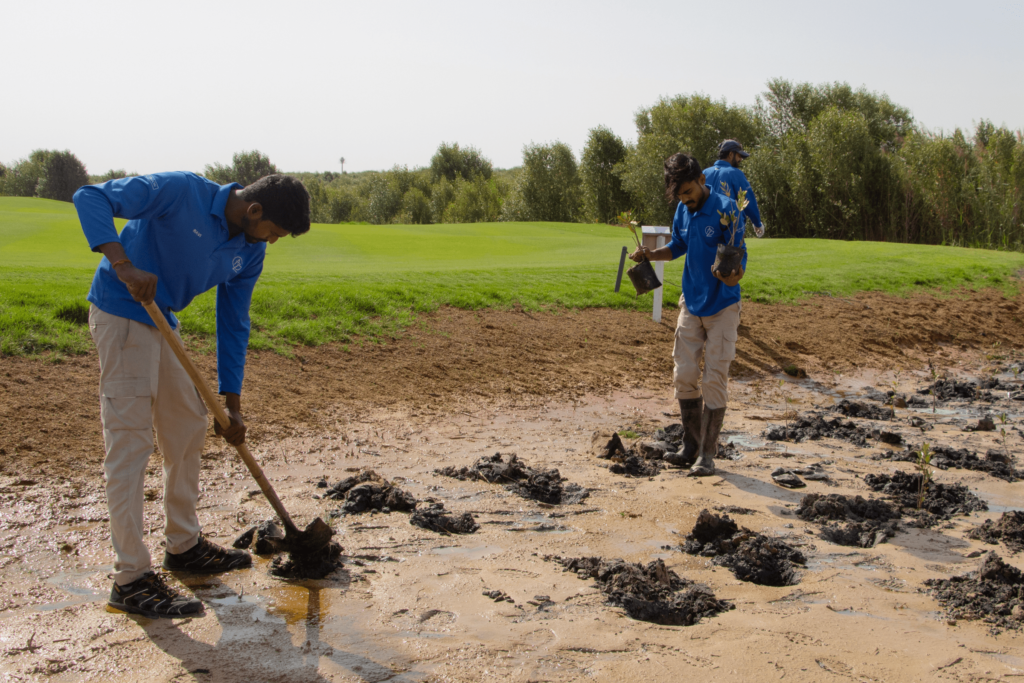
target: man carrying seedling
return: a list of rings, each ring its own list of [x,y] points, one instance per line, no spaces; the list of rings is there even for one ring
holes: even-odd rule
[[[715,472],[714,460],[727,404],[728,370],[734,357],[740,314],[740,283],[747,263],[745,250],[739,268],[724,273],[713,270],[719,245],[732,243],[736,246],[743,245],[743,229],[738,202],[724,194],[711,192],[697,159],[679,152],[665,161],[664,178],[668,199],[678,199],[669,245],[653,250],[641,245],[630,257],[634,260],[668,261],[686,256],[673,353],[675,397],[679,402],[684,433],[684,449],[677,462],[692,463],[691,476],[708,476]],[[703,381],[699,370],[702,355],[704,362]]]
[[[206,408],[188,375],[141,304],[155,301],[178,335],[176,312],[185,308],[198,295],[216,286],[217,362],[220,392],[224,395],[231,426],[225,430],[215,423],[215,431],[232,444],[244,443],[246,428],[241,415],[240,395],[250,328],[249,309],[254,285],[261,274],[267,245],[286,235],[298,236],[310,230],[309,194],[299,180],[283,175],[269,175],[244,188],[235,183],[222,186],[190,173],[164,173],[115,180],[79,189],[73,197],[89,247],[103,254],[89,293],[89,328],[99,354],[101,415],[105,447],[104,469],[111,536],[116,556],[114,583],[108,605],[117,610],[155,617],[179,617],[201,612],[202,602],[179,594],[151,569],[151,557],[144,540],[143,500],[146,469],[153,447],[153,428],[163,458],[165,527],[165,550],[162,565],[166,570],[212,573],[251,566],[247,552],[219,547],[203,536],[196,512],[201,454],[207,429]],[[129,219],[119,236],[114,217]]]
[[[726,139],[719,146],[719,160],[712,166],[704,170],[706,180],[712,191],[723,194],[734,199],[738,197],[741,190],[745,192],[748,203],[746,209],[742,211],[743,216],[752,222],[756,237],[763,237],[765,230],[754,194],[750,184],[745,175],[740,169],[741,162],[748,157],[749,153],[744,151],[742,145],[736,140]]]

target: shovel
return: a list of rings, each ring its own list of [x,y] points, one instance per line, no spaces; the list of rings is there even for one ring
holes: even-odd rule
[[[298,554],[309,554],[322,549],[328,544],[334,532],[322,519],[318,518],[303,530],[298,529],[262,470],[244,443],[234,445],[251,474],[283,524],[285,532],[284,539],[273,539],[276,549]],[[202,398],[222,428],[227,429],[231,423],[225,410],[186,353],[181,341],[173,333],[165,316],[152,301],[143,305],[166,341],[188,374]]]

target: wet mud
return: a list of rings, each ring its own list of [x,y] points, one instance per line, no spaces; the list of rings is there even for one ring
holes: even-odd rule
[[[838,494],[824,494],[812,493],[803,497],[796,511],[797,516],[806,521],[822,524],[821,537],[825,540],[839,545],[870,548],[891,538],[900,530],[898,521],[901,516],[900,511],[886,501]]]
[[[564,558],[555,556],[551,559],[562,565],[565,571],[575,573],[579,579],[594,579],[611,604],[622,607],[633,619],[667,625],[693,625],[705,617],[711,617],[735,607],[730,602],[717,599],[710,588],[680,577],[675,571],[667,568],[661,558],[645,564],[627,562],[621,559],[606,560],[599,557]]]
[[[968,532],[967,537],[994,545],[1002,542],[1007,549],[1014,554],[1024,550],[1024,511],[1010,511],[1005,513],[996,521],[987,518],[983,524]]]
[[[358,514],[370,511],[391,512],[412,512],[416,507],[417,501],[414,496],[391,483],[372,470],[366,470],[355,476],[349,477],[330,487],[323,497],[328,499],[344,501],[339,511],[344,514]]]
[[[683,550],[689,554],[712,558],[715,564],[728,568],[738,579],[762,585],[777,586],[795,585],[800,580],[794,566],[806,564],[806,558],[802,553],[784,542],[739,526],[726,515],[717,515],[705,509],[701,511],[693,529],[686,537]]]
[[[422,528],[444,534],[470,534],[475,532],[480,528],[471,514],[467,512],[459,514],[445,510],[443,503],[435,502],[426,507],[416,510],[409,518],[410,524]]]
[[[1002,382],[996,379],[983,379],[977,382],[967,382],[950,379],[941,379],[928,386],[918,390],[918,395],[928,395],[936,397],[940,401],[984,401],[989,402],[993,400],[992,391],[1013,391],[1019,389],[1019,386]]]
[[[847,417],[885,421],[891,420],[893,415],[891,410],[875,404],[843,399],[831,409],[833,412],[837,412]]]
[[[589,493],[585,488],[563,479],[557,469],[544,470],[532,468],[522,461],[513,453],[503,457],[500,452],[494,455],[482,457],[471,467],[458,467],[450,466],[434,471],[437,474],[462,480],[473,480],[505,484],[506,489],[522,497],[553,505],[564,504],[578,504],[587,498]]]
[[[967,574],[946,579],[931,579],[924,582],[930,594],[936,597],[949,618],[955,620],[979,620],[991,625],[993,633],[1005,629],[1019,630],[1024,624],[1024,572],[1005,563],[999,555],[991,552],[986,554],[978,570]]]
[[[269,573],[280,578],[293,579],[322,579],[342,567],[341,554],[343,549],[339,543],[329,540],[332,531],[324,525],[326,542],[316,544],[308,548],[283,552],[287,549],[285,532],[278,524],[271,520],[267,520],[258,525],[251,527],[236,538],[232,544],[237,549],[250,549],[257,555],[276,555],[269,565]]]
[[[947,521],[958,515],[965,515],[978,511],[988,511],[988,505],[974,494],[963,484],[946,484],[933,481],[928,483],[924,499],[919,510],[918,499],[921,482],[921,474],[898,471],[891,474],[869,474],[864,477],[865,484],[874,491],[890,496],[895,503],[901,507],[903,515],[916,517],[918,526],[932,526],[940,521]]]
[[[860,447],[869,447],[869,439],[876,439],[886,443],[897,445],[903,442],[902,436],[891,431],[868,430],[849,421],[845,421],[840,418],[827,419],[817,413],[799,417],[789,424],[772,427],[763,433],[766,438],[773,441],[791,441],[797,443],[825,438],[832,438],[846,441]]]
[[[996,478],[1009,482],[1014,482],[1020,480],[1020,474],[1004,454],[991,449],[982,459],[976,453],[964,448],[934,446],[929,448],[932,454],[930,465],[939,469],[961,469],[985,472]],[[891,451],[873,455],[871,459],[909,462],[918,462],[921,448],[908,448],[902,451]]]

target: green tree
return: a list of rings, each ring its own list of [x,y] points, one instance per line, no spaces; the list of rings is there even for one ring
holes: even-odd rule
[[[620,138],[606,127],[600,126],[590,130],[580,163],[580,174],[583,197],[583,214],[587,220],[604,223],[608,222],[621,212],[630,208],[630,197],[622,186],[622,181],[615,169],[625,160],[627,149]]]
[[[523,164],[515,176],[514,184],[502,208],[501,220],[509,221],[549,221],[574,222],[582,218],[582,189],[577,161],[570,148],[566,143],[556,142],[547,145],[529,144],[523,147]]]
[[[374,175],[368,182],[367,194],[368,202],[367,208],[368,220],[375,224],[386,224],[394,222],[399,218],[403,208],[404,196],[413,185],[414,175],[407,167],[397,165],[389,171]]]
[[[89,178],[86,168],[78,158],[68,150],[62,151],[52,151],[47,153],[43,162],[43,174],[38,183],[36,189],[37,196],[48,199],[70,202],[75,192],[80,187],[88,183]]]
[[[463,148],[457,143],[442,142],[431,159],[430,166],[431,181],[436,182],[442,177],[446,178],[449,182],[454,182],[458,175],[467,180],[474,180],[480,176],[486,180],[491,178],[493,171],[492,162],[485,158],[477,148],[471,146]]]
[[[431,222],[431,207],[429,197],[418,187],[413,186],[405,192],[402,202],[402,210],[400,222],[406,224],[427,224]]]
[[[457,175],[454,185],[454,191],[452,200],[444,213],[444,222],[449,223],[493,222],[499,220],[502,207],[502,196],[498,183],[493,179],[489,180],[479,177],[473,180],[466,180]]]
[[[722,140],[730,138],[739,140],[748,148],[754,148],[760,140],[762,127],[750,108],[737,105],[729,105],[725,100],[715,101],[703,95],[682,95],[671,98],[663,98],[653,106],[641,109],[636,116],[638,139],[636,145],[629,148],[620,172],[624,189],[631,195],[643,223],[669,225],[674,214],[676,202],[667,202],[664,195],[663,167],[665,159],[678,152],[687,152],[695,156],[702,165],[710,167],[717,158],[717,148]]]
[[[9,196],[31,197],[36,196],[36,189],[45,174],[45,162],[49,152],[45,150],[35,150],[25,159],[15,161],[0,181],[0,195]]]
[[[222,185],[234,182],[247,186],[262,177],[280,172],[267,156],[256,150],[239,152],[233,155],[232,165],[226,166],[216,163],[206,166],[203,175],[212,181]]]

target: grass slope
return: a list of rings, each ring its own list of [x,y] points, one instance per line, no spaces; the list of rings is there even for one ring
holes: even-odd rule
[[[519,306],[529,310],[592,307],[650,309],[650,296],[636,298],[626,277],[621,293],[612,292],[620,251],[629,236],[621,227],[543,222],[414,226],[315,225],[309,234],[270,245],[265,270],[254,296],[252,347],[285,350],[293,343],[314,344],[350,340],[353,336],[386,337],[412,321],[416,313],[447,305],[470,309]],[[80,352],[90,347],[81,306],[99,257],[88,249],[72,205],[42,199],[0,198],[0,353]],[[1002,286],[1013,292],[1012,274],[1024,266],[1024,254],[920,245],[770,239],[749,241],[749,271],[743,282],[744,298],[765,302],[790,302],[819,292],[845,296],[863,289],[899,293],[922,288],[951,289],[962,286]],[[199,297],[181,315],[184,332],[208,338],[214,334],[212,291]],[[681,260],[666,265],[665,302],[672,307],[680,295]]]

